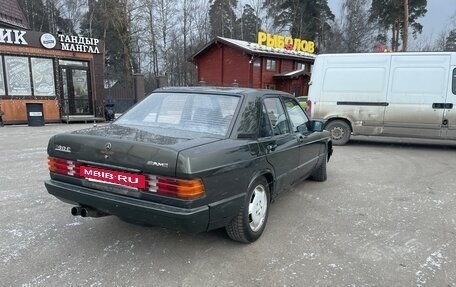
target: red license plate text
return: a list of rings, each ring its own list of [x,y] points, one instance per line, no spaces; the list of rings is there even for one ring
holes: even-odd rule
[[[146,188],[146,178],[144,175],[127,172],[110,170],[100,168],[81,166],[80,169],[80,175],[84,177],[84,178],[102,181],[116,184],[144,189]]]

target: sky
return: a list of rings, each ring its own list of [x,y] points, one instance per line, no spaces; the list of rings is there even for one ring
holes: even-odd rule
[[[452,27],[456,27],[456,19],[452,19],[452,15],[456,17],[456,0],[427,0],[427,12],[424,17],[421,18],[417,21],[423,25],[423,31],[422,35],[427,38],[432,39],[436,39],[441,32]],[[341,7],[342,2],[343,4],[343,0],[328,0],[328,3],[333,13],[339,18]]]

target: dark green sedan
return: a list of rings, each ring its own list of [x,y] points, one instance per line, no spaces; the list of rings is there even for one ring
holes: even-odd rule
[[[328,131],[323,130],[322,122],[310,121],[295,98],[291,95],[280,91],[238,88],[191,87],[158,89],[111,124],[52,136],[48,145],[50,180],[44,182],[48,192],[65,202],[72,204],[71,212],[74,216],[95,217],[114,215],[128,222],[165,227],[192,232],[200,232],[225,227],[230,238],[242,242],[252,242],[258,239],[265,229],[271,201],[280,193],[306,178],[324,182],[327,177],[326,165],[332,153],[332,145]]]

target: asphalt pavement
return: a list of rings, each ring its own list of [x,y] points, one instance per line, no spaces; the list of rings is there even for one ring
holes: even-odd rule
[[[328,179],[325,183],[305,181],[281,196],[271,207],[266,231],[257,242],[247,245],[230,241],[223,229],[195,235],[160,228],[131,225],[111,216],[100,218],[73,217],[70,213],[71,205],[62,202],[47,193],[43,183],[48,177],[46,146],[49,138],[56,133],[90,127],[91,124],[54,124],[41,127],[7,126],[0,129],[0,286],[456,286],[456,142],[357,137],[345,146],[335,147],[334,154],[328,165]]]

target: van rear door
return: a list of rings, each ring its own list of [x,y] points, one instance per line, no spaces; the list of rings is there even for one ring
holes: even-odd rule
[[[446,92],[448,88],[448,78],[451,58],[449,54],[411,55],[402,54],[400,55],[393,55],[391,61],[391,68],[387,99],[388,105],[385,111],[384,124],[384,135],[432,138],[440,138],[444,137],[442,130],[443,115],[445,110],[446,96]]]

